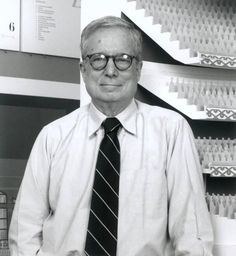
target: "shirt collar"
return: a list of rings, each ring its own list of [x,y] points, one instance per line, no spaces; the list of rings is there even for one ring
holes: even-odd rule
[[[138,110],[137,105],[134,99],[133,99],[129,105],[120,113],[115,117],[121,122],[121,123],[124,129],[130,133],[136,135],[137,131],[136,123],[136,119]],[[88,129],[88,135],[90,136],[96,132],[97,132],[100,127],[102,123],[107,117],[106,115],[105,115],[97,109],[93,103],[91,102],[89,106],[89,110]]]

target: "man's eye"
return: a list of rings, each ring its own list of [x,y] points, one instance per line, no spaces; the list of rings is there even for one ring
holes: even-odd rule
[[[101,56],[94,56],[92,59],[93,62],[98,62],[106,60],[105,59],[105,57]]]
[[[95,61],[99,61],[105,59],[101,57],[96,57],[91,60]]]
[[[116,61],[119,62],[129,62],[129,59],[121,58],[117,58]]]
[[[126,55],[122,56],[116,57],[115,61],[117,62],[115,63],[121,63],[119,64],[125,63],[123,64],[128,63],[130,63],[131,59],[130,60],[129,56]]]
[[[127,60],[129,61],[130,60],[130,56],[129,56],[125,54],[124,55],[118,56],[115,58],[117,59],[126,61],[124,60],[128,61]]]

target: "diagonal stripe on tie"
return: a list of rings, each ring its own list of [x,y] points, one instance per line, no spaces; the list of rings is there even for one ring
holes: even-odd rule
[[[110,141],[113,145],[115,148],[118,154],[119,153],[120,155],[120,152],[118,148],[118,147],[113,140],[109,135],[110,134],[107,135]]]
[[[106,173],[109,173],[110,170],[112,170],[112,172],[116,172],[116,173],[119,177],[119,173],[120,163],[116,162],[120,159],[120,154],[116,153],[113,153],[113,155],[109,155],[112,153],[106,152],[106,148],[104,153],[104,147],[103,149],[99,149],[99,151],[97,159],[97,163],[96,168],[97,166],[100,170],[102,166],[102,170]]]
[[[117,169],[114,165],[111,159],[112,158],[108,158],[110,157],[105,154],[107,153],[104,153],[101,149],[100,152],[108,163],[109,163],[118,176],[119,176],[119,170],[117,170]]]
[[[102,179],[107,185],[116,196],[119,197],[116,191],[117,191],[117,189],[112,187],[114,184],[108,182],[104,176],[100,173],[98,169],[96,169],[96,173],[97,171],[99,175],[98,178],[98,180],[100,176]]]
[[[118,214],[119,186],[120,156],[120,148],[117,133],[121,123],[115,118],[107,118],[103,124],[104,130],[104,137],[100,145],[97,160],[92,194],[91,205],[85,248],[85,254],[91,256],[116,256],[117,240]]]
[[[117,240],[117,239],[112,233],[109,229],[110,228],[106,226],[105,223],[103,223],[101,219],[97,216],[95,212],[91,209],[91,211],[94,216],[106,230],[113,238],[116,242]]]
[[[100,210],[98,212],[99,215],[101,212],[101,217],[102,219],[102,214],[105,212],[110,215],[112,214],[117,220],[117,212],[115,208],[114,210],[114,201],[110,200],[112,203],[113,201],[113,205],[110,203],[109,205],[108,199],[110,198],[106,198],[98,193],[95,189],[93,189],[94,195],[94,204],[96,204],[96,206],[100,206]],[[97,211],[98,207],[97,207],[93,210],[96,211]],[[113,198],[111,197],[110,197],[111,200]],[[110,216],[109,216],[110,218],[112,217]]]
[[[106,196],[105,193],[111,194],[110,193],[112,192],[108,189],[111,187],[118,196],[119,185],[118,180],[119,182],[119,176],[112,170],[108,173],[102,171],[101,166],[99,166],[97,167],[98,173],[95,173],[95,178],[94,182],[96,182],[96,190],[99,191],[99,192],[103,190],[104,188],[104,193],[100,192],[105,196]],[[106,181],[106,184],[103,183]],[[101,169],[98,169],[99,168]]]
[[[103,246],[96,238],[91,232],[92,231],[88,230],[87,237],[87,239],[89,239],[88,243],[89,247],[93,248],[97,247],[96,250],[97,251],[96,254],[90,253],[89,254],[91,256],[103,256],[105,255],[112,256]],[[87,249],[85,249],[85,251],[88,255]]]

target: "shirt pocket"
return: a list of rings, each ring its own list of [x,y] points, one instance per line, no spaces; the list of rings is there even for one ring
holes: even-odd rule
[[[149,165],[139,169],[133,169],[123,171],[120,177],[120,207],[126,209],[126,211],[131,213],[128,215],[133,215],[133,217],[148,218],[157,218],[161,217],[166,216],[167,210],[167,184],[166,179],[165,170],[154,167]]]

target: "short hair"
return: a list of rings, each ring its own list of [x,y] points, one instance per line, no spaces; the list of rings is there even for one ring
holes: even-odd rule
[[[84,55],[87,41],[91,35],[99,29],[113,28],[120,28],[126,30],[129,34],[131,39],[132,39],[136,56],[139,60],[141,60],[142,54],[142,37],[140,32],[135,28],[133,24],[126,21],[118,17],[114,16],[107,16],[94,20],[87,25],[83,30],[81,36],[81,41],[80,46],[82,57],[83,58],[86,56]]]

